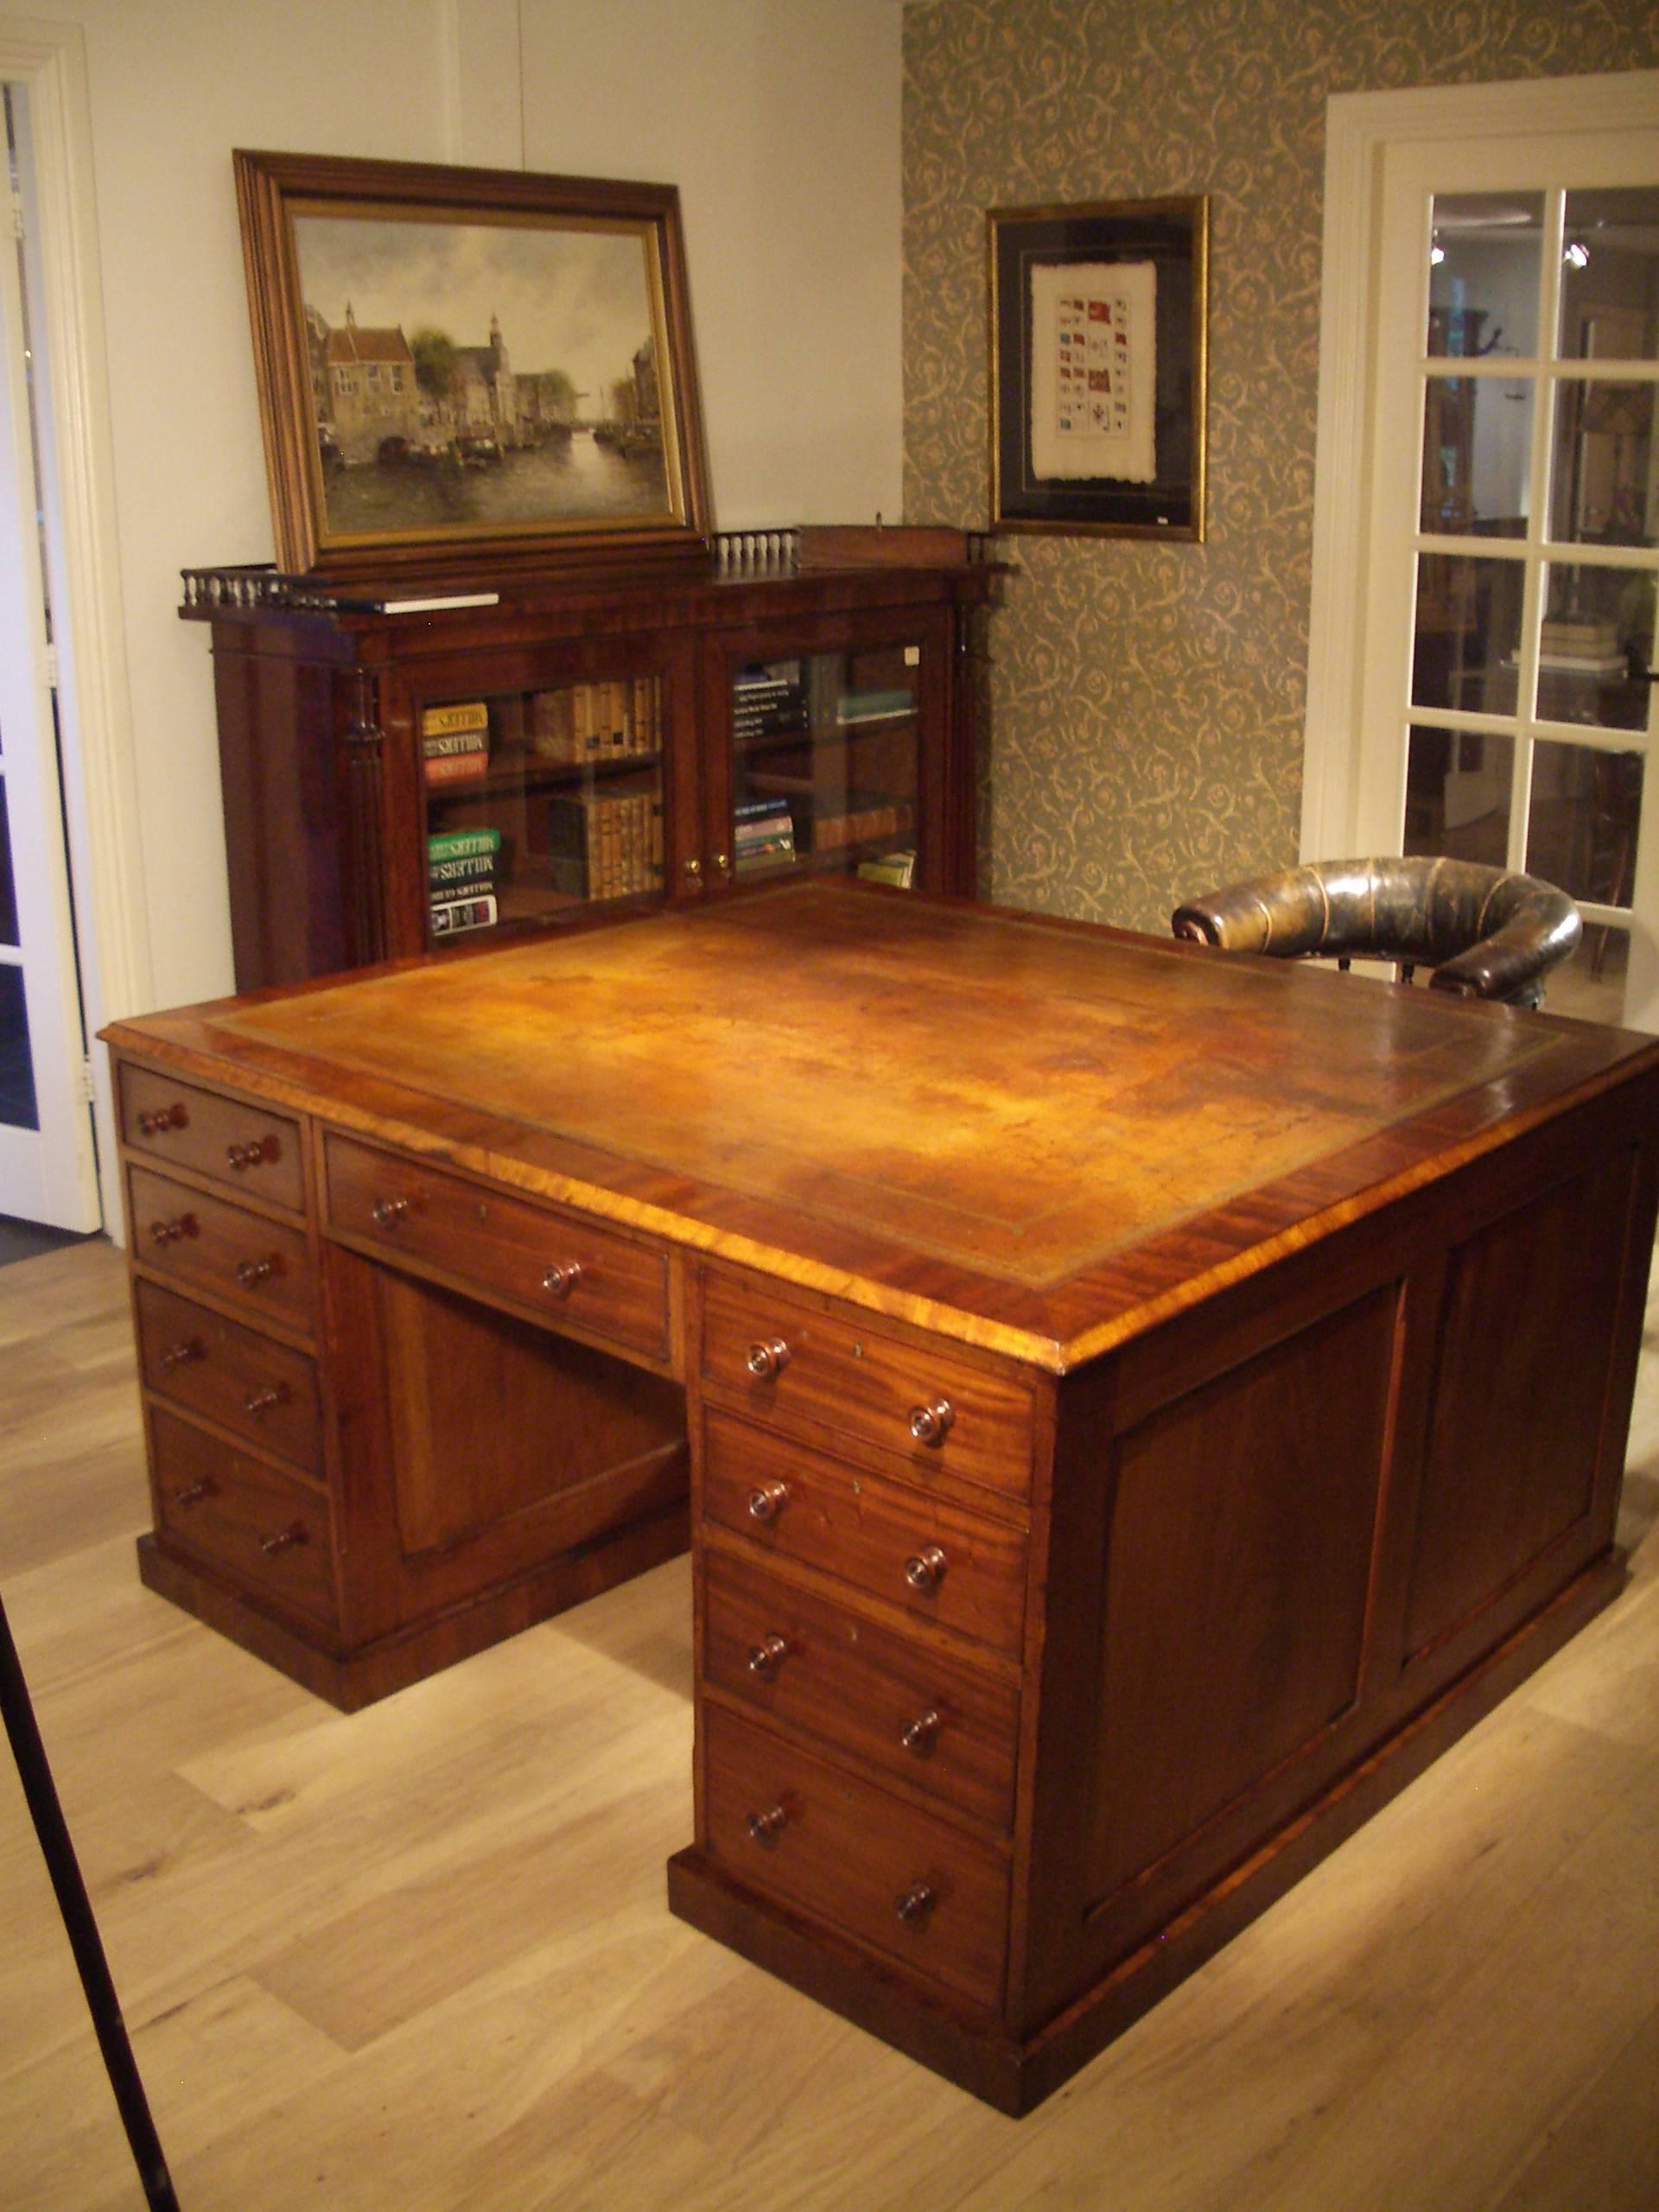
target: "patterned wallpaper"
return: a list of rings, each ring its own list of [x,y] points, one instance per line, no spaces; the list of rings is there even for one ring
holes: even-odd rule
[[[1003,541],[1016,567],[991,626],[988,748],[981,775],[982,889],[1006,903],[1163,931],[1179,899],[1297,857],[1315,449],[1324,105],[1329,92],[1651,67],[1659,62],[1659,9],[1642,0],[907,0],[905,15],[906,514],[909,521],[984,524],[989,505],[984,211],[992,207],[1204,193],[1211,194],[1209,514],[1205,545],[1021,535]]]

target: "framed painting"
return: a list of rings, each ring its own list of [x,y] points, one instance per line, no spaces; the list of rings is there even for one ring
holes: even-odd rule
[[[992,527],[997,531],[1154,537],[1201,541],[1204,534],[1208,200],[1196,197],[989,210],[988,216],[992,463]]]
[[[654,185],[238,150],[234,161],[278,563],[290,573],[339,578],[418,571],[476,574],[520,565],[704,550],[709,526],[701,420],[676,188]]]

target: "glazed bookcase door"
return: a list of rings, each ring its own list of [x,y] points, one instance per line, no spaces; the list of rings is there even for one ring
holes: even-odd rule
[[[666,767],[671,688],[662,668],[619,662],[608,667],[567,666],[528,671],[473,668],[469,680],[445,681],[419,693],[413,711],[424,942],[431,947],[484,940],[513,929],[554,925],[594,909],[620,909],[663,901],[666,877]]]
[[[728,733],[716,872],[722,880],[742,886],[796,873],[855,874],[900,887],[944,887],[941,790],[948,642],[942,626],[928,613],[912,612],[898,623],[836,624],[834,635],[809,626],[783,633],[757,630],[722,642],[716,658],[710,727]]]

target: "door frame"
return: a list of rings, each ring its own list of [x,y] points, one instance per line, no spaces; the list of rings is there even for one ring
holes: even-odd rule
[[[55,526],[48,531],[48,576],[55,610],[66,827],[73,880],[81,989],[89,1036],[108,1021],[154,1004],[151,940],[141,844],[115,501],[113,449],[99,268],[92,137],[84,35],[79,24],[53,24],[0,16],[0,75],[26,90],[33,156],[33,197],[40,251],[31,260],[37,353],[43,355],[48,403],[41,428],[41,485]],[[105,1226],[118,1236],[122,1218],[111,1077],[105,1047],[90,1046],[100,1192]]]
[[[1659,70],[1330,96],[1327,112],[1316,473],[1300,850],[1303,859],[1347,856],[1355,851],[1361,818],[1361,708],[1370,588],[1368,456],[1375,342],[1379,320],[1378,270],[1385,149],[1397,143],[1465,145],[1478,138],[1583,131],[1589,118],[1599,131],[1659,126]]]

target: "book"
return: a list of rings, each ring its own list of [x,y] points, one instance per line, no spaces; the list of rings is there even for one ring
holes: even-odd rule
[[[913,849],[906,849],[868,859],[859,863],[855,872],[861,879],[907,890],[912,887],[916,855]]]
[[[499,854],[502,842],[502,831],[497,827],[485,826],[474,829],[439,832],[429,835],[427,841],[429,861],[433,862],[470,855]]]
[[[493,591],[378,600],[371,603],[379,612],[386,613],[435,612],[453,608],[466,608],[497,605],[499,601],[499,594]]]
[[[486,747],[427,758],[423,762],[424,779],[428,785],[440,785],[482,778],[487,772],[489,760]]]
[[[549,881],[554,888],[575,897],[596,900],[632,895],[657,887],[662,880],[663,837],[660,794],[654,788],[549,795],[544,805],[535,849],[544,855]]]
[[[461,733],[488,730],[488,708],[484,701],[448,703],[423,709],[421,715],[421,735],[423,741]]]
[[[430,905],[431,933],[434,938],[493,925],[497,919],[497,900],[493,895],[479,895],[455,899],[433,900]]]
[[[480,728],[424,736],[422,741],[423,757],[429,760],[463,753],[488,753],[488,734],[486,729]]]
[[[435,895],[442,892],[448,896],[493,890],[498,858],[493,853],[456,856],[429,861],[429,890]]]
[[[907,716],[915,712],[915,701],[911,690],[902,687],[846,691],[837,702],[836,719],[841,726]]]

